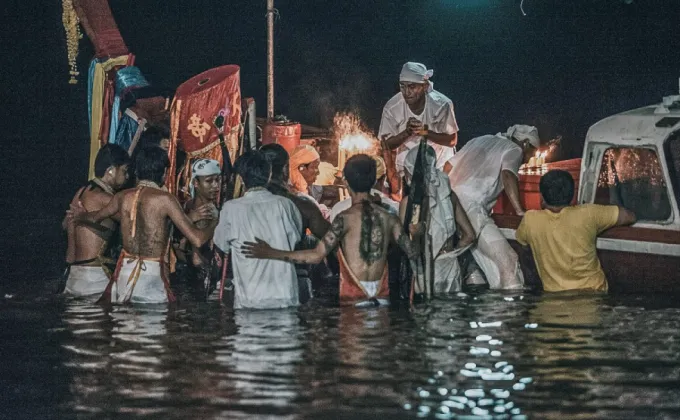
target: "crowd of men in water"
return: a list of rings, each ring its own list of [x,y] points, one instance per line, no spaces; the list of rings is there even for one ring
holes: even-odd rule
[[[64,292],[78,296],[100,296],[101,301],[116,303],[160,303],[176,301],[176,282],[170,282],[170,271],[204,298],[217,289],[221,297],[225,290],[235,309],[294,307],[314,296],[309,268],[322,266],[326,279],[339,279],[338,294],[341,305],[383,305],[396,298],[412,300],[414,295],[441,295],[484,284],[492,289],[522,289],[524,281],[518,257],[491,217],[491,208],[504,190],[517,215],[523,217],[515,237],[521,245],[530,246],[545,291],[577,289],[607,291],[607,281],[596,254],[596,236],[607,228],[636,222],[633,213],[617,206],[571,205],[575,182],[567,171],[550,171],[539,181],[544,210],[524,211],[519,196],[518,175],[521,163],[541,144],[536,128],[517,124],[503,133],[474,138],[455,154],[458,128],[450,99],[433,89],[430,70],[418,63],[405,63],[400,76],[400,91],[384,107],[379,134],[384,150],[393,150],[394,162],[386,162],[382,158],[360,154],[348,158],[341,175],[350,196],[329,209],[316,201],[311,187],[319,175],[320,156],[312,146],[299,146],[289,155],[282,146],[273,143],[242,154],[233,165],[246,192],[240,197],[220,203],[222,171],[217,160],[201,159],[191,162],[190,199],[182,205],[164,186],[169,165],[164,136],[150,128],[133,160],[124,149],[110,143],[100,150],[95,161],[95,177],[75,194],[62,225],[69,237]],[[123,247],[116,259],[108,254],[118,224]],[[419,191],[395,201],[395,189]],[[135,186],[120,191],[133,174]]]

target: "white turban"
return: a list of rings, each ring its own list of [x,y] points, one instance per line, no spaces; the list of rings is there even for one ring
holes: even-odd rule
[[[221,173],[221,169],[218,161],[209,159],[199,159],[192,164],[192,172],[190,186],[190,193],[193,198],[195,194],[193,182],[197,176],[206,176],[217,175]]]
[[[399,78],[400,82],[421,83],[429,82],[428,93],[433,90],[433,83],[429,80],[433,75],[433,70],[431,69],[428,70],[424,64],[412,62],[408,62],[403,65]]]
[[[507,138],[514,138],[520,141],[528,140],[533,147],[538,148],[540,147],[540,139],[538,133],[537,128],[533,126],[523,125],[514,125],[509,128],[505,134]]]

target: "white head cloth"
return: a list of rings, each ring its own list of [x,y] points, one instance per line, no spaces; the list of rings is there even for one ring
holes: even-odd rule
[[[421,83],[429,82],[428,93],[433,90],[433,83],[429,80],[433,75],[433,70],[431,69],[428,70],[424,64],[412,62],[408,62],[403,65],[399,78],[400,82]]]
[[[451,193],[451,189],[448,177],[441,171],[436,168],[436,154],[433,148],[429,144],[426,148],[426,165],[429,170],[425,175],[425,181],[428,196],[430,216],[430,224],[428,232],[432,240],[432,249],[433,255],[437,255],[444,244],[456,231],[453,205],[450,198]],[[406,172],[412,177],[413,175],[419,147],[414,147],[407,153],[404,166]]]
[[[218,161],[209,159],[199,159],[192,164],[192,172],[190,186],[190,193],[193,198],[195,195],[195,191],[193,183],[194,179],[198,176],[204,176],[217,175],[221,173],[221,169]]]
[[[540,139],[538,133],[537,128],[533,126],[523,125],[514,125],[508,129],[506,133],[505,132],[505,137],[510,138],[514,138],[520,141],[528,140],[533,147],[538,148],[540,147]]]

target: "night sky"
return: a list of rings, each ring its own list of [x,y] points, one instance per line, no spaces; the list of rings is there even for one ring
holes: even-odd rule
[[[335,111],[356,109],[370,128],[377,130],[382,106],[398,90],[398,74],[404,61],[419,61],[434,69],[435,88],[453,99],[462,143],[475,136],[502,131],[515,122],[536,125],[543,139],[563,135],[563,157],[579,157],[587,127],[610,114],[660,101],[663,95],[677,94],[680,71],[679,0],[634,0],[630,5],[621,0],[525,0],[523,17],[516,0],[374,0],[308,1],[275,0],[281,16],[276,25],[276,111],[307,124],[327,127]],[[68,85],[68,68],[60,1],[12,0],[3,2],[3,68],[0,76],[3,104],[2,210],[4,235],[11,234],[18,218],[50,220],[45,229],[57,229],[54,219],[61,216],[76,188],[87,180],[87,145],[86,72],[94,50],[85,36],[79,54],[80,84]],[[265,1],[165,0],[110,0],[113,13],[129,49],[137,56],[136,63],[152,84],[172,90],[191,76],[218,65],[240,64],[242,95],[255,97],[260,115],[266,113],[266,48]]]

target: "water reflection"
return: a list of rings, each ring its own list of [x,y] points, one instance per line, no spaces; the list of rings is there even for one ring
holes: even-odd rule
[[[462,294],[418,306],[412,311],[324,307],[316,303],[294,310],[228,313],[217,303],[184,302],[176,307],[116,307],[108,310],[84,300],[45,299],[0,301],[0,314],[3,364],[0,379],[7,418],[116,418],[143,417],[179,419],[297,418],[510,418],[680,418],[680,311],[677,299],[558,294],[541,296],[488,293],[474,296]]]

